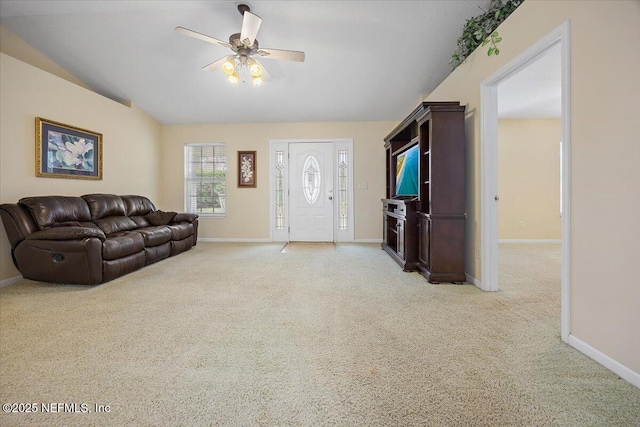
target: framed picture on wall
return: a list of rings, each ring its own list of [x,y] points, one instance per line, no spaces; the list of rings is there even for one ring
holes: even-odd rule
[[[102,180],[102,155],[103,143],[102,134],[53,121],[37,117],[36,122],[36,176],[40,177],[63,178],[98,180]]]
[[[256,188],[257,184],[256,180],[257,176],[256,161],[256,151],[238,151],[238,188]]]

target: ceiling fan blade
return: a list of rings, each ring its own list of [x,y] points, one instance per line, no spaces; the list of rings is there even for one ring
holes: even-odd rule
[[[256,53],[261,56],[265,58],[282,60],[286,60],[300,62],[304,62],[305,58],[305,53],[300,51],[295,51],[275,49],[259,49]]]
[[[207,42],[220,45],[220,46],[229,48],[232,46],[227,42],[225,42],[203,34],[185,28],[178,25],[175,30],[185,35]]]
[[[230,56],[225,56],[203,67],[202,68],[203,71],[214,71],[221,68],[223,64],[229,57]]]
[[[241,32],[240,41],[247,47],[252,46],[254,42],[261,24],[262,20],[260,17],[246,10],[243,14],[243,20]]]

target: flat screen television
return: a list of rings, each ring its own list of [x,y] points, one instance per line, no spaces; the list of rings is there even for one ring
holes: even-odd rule
[[[395,196],[400,197],[411,197],[418,196],[419,192],[419,145],[417,144],[396,156],[396,167]]]

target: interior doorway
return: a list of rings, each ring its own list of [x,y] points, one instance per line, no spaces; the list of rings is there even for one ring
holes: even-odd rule
[[[481,166],[481,206],[482,224],[481,228],[482,264],[482,279],[479,286],[486,291],[495,291],[499,290],[498,271],[499,248],[498,243],[498,204],[500,199],[498,184],[498,110],[499,86],[556,49],[560,50],[561,102],[561,130],[562,152],[561,201],[562,207],[561,234],[561,334],[564,341],[568,340],[570,330],[569,325],[569,259],[570,237],[570,162],[570,131],[569,110],[570,106],[569,37],[570,32],[569,21],[560,26],[495,73],[481,84],[482,121]]]

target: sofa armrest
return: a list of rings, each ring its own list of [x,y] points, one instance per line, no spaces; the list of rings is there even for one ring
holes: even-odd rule
[[[80,227],[74,226],[70,226],[68,227],[60,227],[50,228],[38,231],[35,232],[27,236],[25,240],[81,240],[87,238],[97,238],[102,241],[106,241],[106,236],[103,231],[97,228]]]
[[[198,216],[197,214],[185,213],[177,213],[173,218],[171,221],[172,224],[180,223],[184,222],[191,223],[195,222],[197,220]]]
[[[32,280],[55,283],[93,285],[103,281],[102,262],[102,250],[103,242],[98,238],[90,237],[70,240],[55,240],[51,239],[41,240],[27,238],[20,243],[13,252],[17,267],[24,277]],[[48,231],[54,229],[44,229]],[[32,235],[41,233],[37,232]]]

